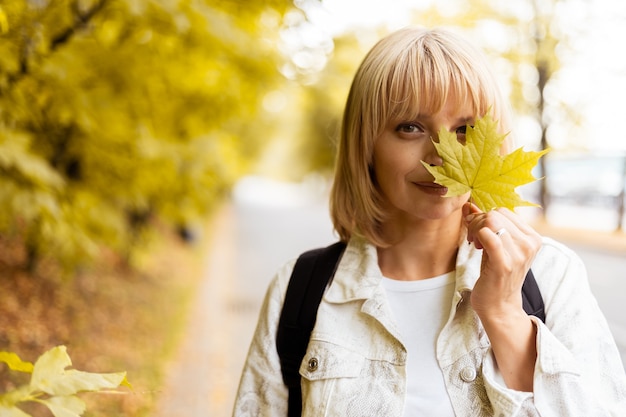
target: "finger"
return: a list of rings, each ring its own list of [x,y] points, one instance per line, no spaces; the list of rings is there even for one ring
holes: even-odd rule
[[[467,223],[468,233],[468,241],[473,242],[478,249],[484,248],[488,241],[493,242],[493,238],[497,238],[501,241],[507,242],[524,237],[522,233],[518,231],[516,225],[505,216],[494,210],[489,212],[475,215],[471,222]],[[466,216],[466,218],[470,217],[471,215]],[[498,243],[496,247],[500,246]]]
[[[474,230],[471,226],[472,222],[475,222],[479,215],[484,214],[475,204],[470,202],[466,202],[462,208],[462,212],[463,220],[467,228],[467,239],[469,243],[474,242]],[[481,249],[480,245],[476,247]]]
[[[499,230],[495,231],[495,234],[499,237],[500,237],[508,232],[506,228],[500,228]]]
[[[489,227],[482,227],[477,231],[476,238],[482,247],[490,256],[498,253],[503,250],[505,241],[512,239],[512,237],[505,227],[503,227],[497,230],[493,230],[493,228]],[[498,235],[498,231],[500,232]],[[502,231],[505,230],[506,232]]]
[[[536,232],[514,213],[505,209],[501,209],[494,212],[488,212],[478,223],[482,227],[477,231],[473,231],[475,242],[479,241],[485,255],[489,259],[489,263],[494,266],[499,264],[502,268],[507,263],[511,271],[524,272],[528,269],[541,245],[541,236]]]
[[[501,216],[502,224],[506,229],[511,239],[515,241],[519,249],[529,258],[534,258],[534,256],[541,246],[542,239],[540,234],[536,231],[522,218],[512,211],[507,209],[498,209],[497,211]],[[507,241],[507,237],[502,235],[501,238],[505,241]]]
[[[466,221],[471,218],[470,227],[474,229],[487,228],[494,232],[494,233],[504,228],[508,232],[512,232],[514,233],[517,228],[516,223],[502,212],[498,210],[492,210],[487,212],[478,214],[471,214],[466,217]]]
[[[527,235],[538,235],[538,233],[525,221],[518,215],[510,210],[506,209],[498,209],[497,211],[502,215],[508,219],[511,223],[515,225],[515,227],[523,233]]]
[[[482,213],[482,211],[474,204],[470,202],[466,202],[463,206],[463,216],[465,217],[469,215],[474,214]]]

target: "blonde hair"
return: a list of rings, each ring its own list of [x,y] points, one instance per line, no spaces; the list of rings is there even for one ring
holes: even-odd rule
[[[406,28],[393,33],[382,39],[369,51],[357,71],[351,86],[344,112],[341,130],[333,185],[331,190],[330,207],[332,222],[341,240],[346,241],[353,235],[362,236],[377,246],[384,246],[388,244],[381,235],[380,227],[387,217],[383,200],[376,185],[372,165],[374,144],[391,118],[401,118],[422,114],[435,114],[442,108],[452,92],[459,103],[467,102],[471,104],[476,117],[482,117],[489,111],[492,117],[499,122],[500,133],[509,132],[509,106],[502,97],[495,77],[490,70],[483,54],[460,37],[447,30],[437,29]]]

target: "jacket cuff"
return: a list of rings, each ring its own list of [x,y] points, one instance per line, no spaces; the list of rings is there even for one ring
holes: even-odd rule
[[[515,416],[520,410],[524,402],[533,398],[533,393],[529,392],[523,392],[508,388],[505,383],[502,375],[497,366],[492,349],[488,349],[483,362],[483,377],[487,394],[494,409],[494,415],[500,415]]]

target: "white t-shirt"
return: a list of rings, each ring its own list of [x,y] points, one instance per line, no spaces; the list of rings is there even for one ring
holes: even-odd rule
[[[407,350],[407,391],[403,417],[431,416],[444,417],[454,417],[451,402],[445,388],[443,375],[436,358],[436,343],[438,335],[449,317],[451,302],[455,286],[455,273],[451,272],[434,278],[416,281],[400,281],[383,277],[383,284],[392,310],[402,336],[402,340]]]

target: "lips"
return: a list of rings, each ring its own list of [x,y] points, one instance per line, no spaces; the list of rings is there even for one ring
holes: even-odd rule
[[[447,187],[442,186],[433,182],[417,182],[413,184],[415,184],[421,191],[429,194],[438,195],[442,196],[446,194],[448,190]]]

